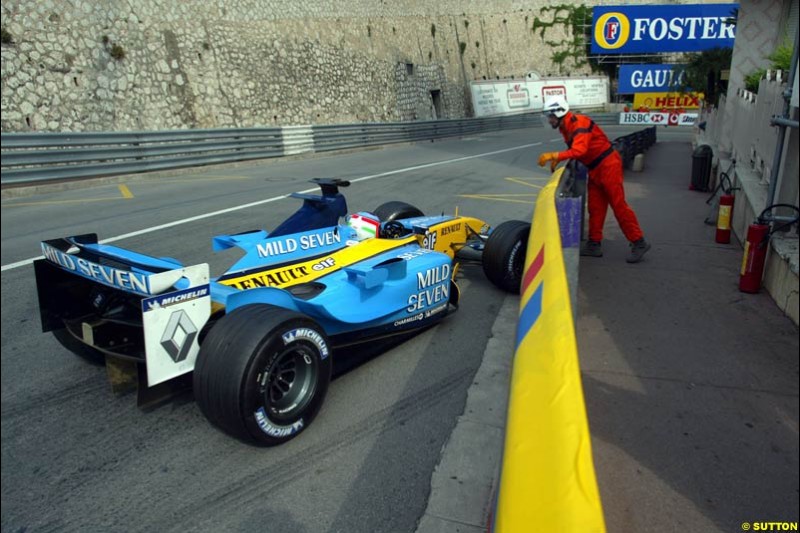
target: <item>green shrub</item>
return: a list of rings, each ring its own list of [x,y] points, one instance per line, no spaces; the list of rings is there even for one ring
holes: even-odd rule
[[[770,70],[776,70],[789,71],[793,51],[791,46],[787,42],[780,46],[771,54],[767,57],[770,61]],[[767,69],[763,68],[758,68],[745,77],[745,86],[746,90],[757,93],[760,81],[766,74]]]
[[[745,89],[751,92],[757,93],[758,92],[760,80],[766,75],[766,69],[761,68],[754,71],[745,77]]]
[[[124,49],[121,45],[115,43],[111,47],[109,52],[112,58],[119,61],[124,59],[126,57],[126,53]]]

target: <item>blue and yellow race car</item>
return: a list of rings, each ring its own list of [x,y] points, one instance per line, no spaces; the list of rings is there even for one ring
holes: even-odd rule
[[[406,202],[390,201],[371,211],[348,214],[346,202],[339,189],[350,184],[339,179],[315,179],[323,194],[293,194],[304,201],[301,208],[271,232],[263,230],[213,237],[213,251],[236,247],[245,252],[222,276],[211,279],[208,264],[185,266],[173,258],[157,258],[101,243],[93,233],[41,242],[44,258],[34,262],[43,331],[51,331],[65,347],[81,355],[106,362],[114,384],[138,383],[141,398],[149,390],[191,377],[195,397],[203,413],[215,425],[234,436],[263,445],[277,445],[294,437],[309,425],[321,407],[331,378],[332,358],[356,344],[428,328],[458,307],[459,291],[455,278],[458,257],[467,250],[480,256],[486,277],[503,290],[519,292],[530,223],[510,220],[492,229],[480,219],[454,215],[428,216]]]

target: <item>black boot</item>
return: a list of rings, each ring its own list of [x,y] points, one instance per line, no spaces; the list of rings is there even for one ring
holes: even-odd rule
[[[603,255],[601,244],[601,242],[589,240],[583,246],[580,251],[580,256],[597,257],[602,257]]]
[[[643,258],[644,254],[652,247],[644,238],[640,238],[640,239],[630,244],[631,248],[630,254],[626,260],[629,263],[636,263],[640,262]]]

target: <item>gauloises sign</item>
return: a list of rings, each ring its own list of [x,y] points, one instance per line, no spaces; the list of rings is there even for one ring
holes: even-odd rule
[[[650,65],[620,65],[619,72],[619,82],[617,92],[621,94],[650,93],[685,90],[685,73],[682,66],[677,66],[660,64]]]
[[[700,51],[718,47],[733,47],[736,27],[732,18],[739,5],[734,3],[727,4],[710,4],[613,6],[593,7],[592,54],[601,54],[687,52]]]

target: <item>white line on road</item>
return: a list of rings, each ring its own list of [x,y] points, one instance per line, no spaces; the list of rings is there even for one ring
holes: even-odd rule
[[[270,198],[204,214],[124,234],[99,241],[104,244],[113,242],[196,221],[284,199],[290,195],[281,195]],[[527,144],[505,149],[431,163],[403,168],[349,180],[351,183],[360,182],[382,177],[469,160],[537,146],[544,143],[538,141],[537,143]],[[42,256],[36,257],[4,265],[0,269],[0,273],[31,264],[36,260],[44,257]],[[311,188],[298,192],[303,193],[315,192],[319,188]]]

